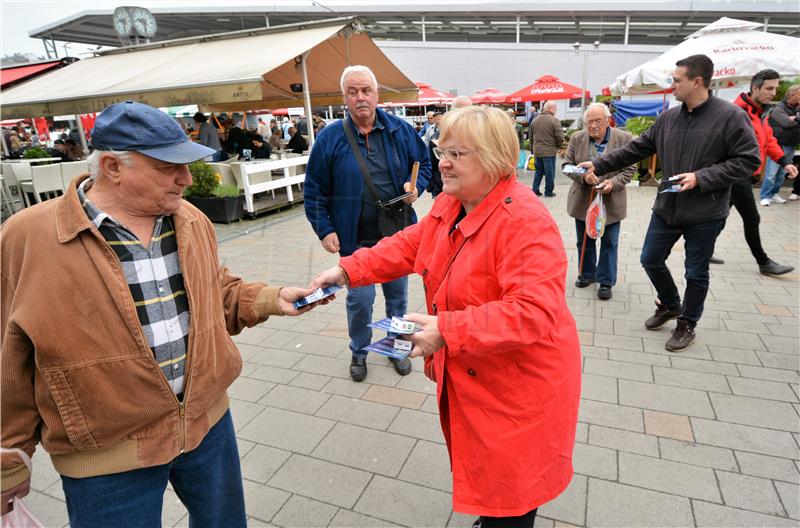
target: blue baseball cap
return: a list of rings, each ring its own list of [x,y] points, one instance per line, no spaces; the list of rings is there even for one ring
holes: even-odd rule
[[[172,117],[152,106],[132,101],[126,101],[106,107],[98,116],[91,134],[92,144],[96,150],[134,151],[161,161],[180,164],[190,163],[214,154],[215,150],[191,141],[181,127]]]

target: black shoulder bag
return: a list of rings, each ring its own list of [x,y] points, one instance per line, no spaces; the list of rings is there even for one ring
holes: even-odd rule
[[[384,203],[380,200],[378,192],[370,175],[364,159],[357,144],[351,128],[350,119],[344,119],[343,126],[349,143],[357,162],[364,181],[367,188],[375,201],[378,212],[378,232],[383,237],[389,237],[412,224],[413,214],[413,208],[401,199],[396,201],[394,199]]]

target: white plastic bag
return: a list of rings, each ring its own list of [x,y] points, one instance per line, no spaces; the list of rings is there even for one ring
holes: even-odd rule
[[[585,223],[587,235],[593,239],[599,239],[603,236],[606,223],[606,212],[602,196],[602,193],[597,193],[595,198],[590,205],[587,210]]]
[[[3,528],[43,528],[43,526],[33,515],[21,499],[16,497],[12,499],[13,505],[13,509],[7,514],[0,518],[0,526]],[[10,449],[2,448],[2,453],[13,453],[18,455],[26,465],[32,475],[32,465],[30,457],[23,451],[19,449]]]

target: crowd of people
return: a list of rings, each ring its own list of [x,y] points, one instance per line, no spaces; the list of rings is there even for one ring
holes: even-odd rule
[[[223,153],[267,152],[278,143],[303,137],[304,123],[260,123],[256,130],[244,130],[232,122],[212,124],[199,112],[195,142],[172,118],[154,108],[136,102],[115,103],[100,114],[95,125],[89,174],[75,181],[65,195],[13,215],[2,230],[2,445],[30,454],[41,442],[60,474],[71,526],[159,525],[165,487],[170,482],[197,526],[245,526],[246,518],[240,463],[226,390],[241,372],[242,360],[230,337],[271,317],[301,315],[335,296],[298,308],[294,303],[319,287],[345,286],[351,378],[355,383],[367,379],[376,284],[382,284],[386,317],[401,317],[416,325],[409,356],[390,359],[399,376],[411,373],[411,358],[423,358],[425,375],[435,383],[440,420],[452,471],[453,510],[477,516],[474,528],[532,528],[539,507],[561,494],[571,482],[581,386],[581,355],[576,325],[566,302],[567,248],[544,199],[554,195],[555,157],[565,147],[564,162],[584,169],[572,170],[567,212],[574,219],[580,265],[576,288],[598,283],[597,298],[608,301],[616,282],[620,224],[627,214],[626,187],[639,160],[658,153],[663,173],[642,248],[641,264],[657,292],[655,313],[642,323],[650,331],[678,319],[665,348],[674,353],[690,347],[703,312],[715,243],[733,205],[743,214],[746,239],[763,275],[779,275],[792,270],[762,255],[752,181],[770,159],[792,179],[798,175],[786,146],[796,139],[798,87],[790,89],[773,126],[762,112],[779,79],[771,71],[759,72],[736,105],[718,98],[708,90],[714,67],[708,56],[693,55],[675,63],[673,92],[680,105],[666,111],[638,138],[613,127],[606,105],[590,104],[583,117],[583,128],[566,142],[552,106],[546,103],[530,127],[538,171],[532,189],[516,181],[521,132],[512,114],[462,101],[445,114],[432,113],[424,131],[378,108],[379,83],[367,66],[349,66],[340,75],[346,118],[321,127],[307,164],[304,197],[305,216],[324,250],[339,256],[338,265],[320,272],[307,287],[275,287],[238,278],[219,262],[213,225],[181,196],[192,179],[186,164]],[[2,507],[30,490],[30,472],[18,459],[3,456]],[[608,212],[599,247],[587,240],[587,208],[599,196]],[[686,288],[682,297],[665,262],[681,236],[685,241]],[[408,313],[408,275],[420,275],[425,291],[425,313]],[[412,204],[427,190],[436,197],[430,213],[418,220]],[[769,203],[776,203],[778,172],[770,175]]]
[[[36,148],[44,150],[50,157],[59,158],[63,161],[77,161],[85,159],[88,154],[82,146],[78,128],[59,130],[53,127],[48,131],[47,137],[42,138],[35,127],[16,126],[2,129],[3,138],[8,149],[10,158],[19,158],[24,156],[25,151]]]

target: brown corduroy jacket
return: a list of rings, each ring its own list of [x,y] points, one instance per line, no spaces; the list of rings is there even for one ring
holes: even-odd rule
[[[19,447],[31,455],[40,441],[60,474],[76,478],[115,473],[167,463],[183,452],[195,449],[228,408],[227,388],[241,372],[242,359],[230,336],[273,315],[279,315],[278,289],[240,280],[219,264],[214,228],[203,214],[187,202],[173,215],[181,267],[191,315],[188,342],[184,399],[179,402],[162,374],[147,343],[119,260],[84,212],[75,190],[85,176],[75,178],[65,196],[28,208],[9,219],[0,231],[2,358],[2,447]],[[28,478],[28,470],[15,459],[3,456],[2,489],[10,489]]]

